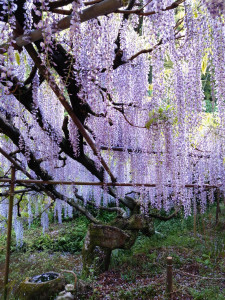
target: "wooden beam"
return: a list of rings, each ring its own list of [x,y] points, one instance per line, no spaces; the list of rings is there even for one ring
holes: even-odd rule
[[[32,176],[25,170],[5,151],[0,146],[0,153],[8,159],[14,166],[17,170],[19,170],[25,174],[30,180],[34,180],[33,176]],[[44,186],[40,186],[41,190],[45,192],[52,200],[55,200],[55,198],[52,194],[52,193],[47,190]],[[1,182],[11,182],[11,180],[6,178],[1,178],[2,181],[0,181]]]
[[[55,185],[59,184],[60,185],[73,185],[94,186],[104,186],[133,187],[156,187],[156,183],[135,183],[115,182],[92,182],[74,181],[46,180],[48,181],[43,180],[29,179],[19,179],[14,182],[20,184],[20,183],[27,184],[32,184]],[[201,185],[195,184],[185,184],[184,187],[187,188],[202,188],[202,187],[206,189],[211,188],[218,188],[223,185],[215,185],[205,184]],[[2,178],[1,177],[0,182],[10,182],[11,180],[7,178]],[[173,186],[171,184],[166,184],[165,186],[169,187]]]

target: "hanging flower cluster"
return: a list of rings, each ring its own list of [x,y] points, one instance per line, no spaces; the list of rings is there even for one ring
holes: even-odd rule
[[[205,4],[207,8],[212,16],[212,17],[216,17],[220,15],[225,13],[225,4],[223,0],[203,0],[203,1]]]
[[[119,187],[114,190],[114,197],[109,196],[107,188],[84,186],[77,191],[70,187],[64,189],[56,188],[58,194],[54,206],[55,217],[61,223],[63,217],[71,217],[73,213],[72,205],[62,200],[71,199],[80,204],[83,195],[83,207],[92,202],[98,209],[112,203],[119,206],[119,200],[132,190],[144,214],[152,208],[169,210],[177,206],[183,207],[186,216],[190,215],[198,202],[204,212],[208,201],[213,201],[215,187],[225,192],[225,170],[224,166],[225,148],[224,138],[225,118],[225,33],[224,26],[225,4],[222,0],[202,0],[200,4],[190,0],[185,0],[175,11],[169,7],[175,2],[171,0],[136,1],[143,6],[144,16],[139,16],[138,11],[126,17],[118,13],[101,16],[81,23],[81,16],[86,4],[84,1],[74,1],[69,8],[71,12],[70,25],[67,32],[56,32],[56,23],[63,18],[55,14],[50,1],[28,0],[23,9],[27,11],[23,28],[25,39],[31,30],[35,28],[43,31],[43,38],[38,47],[43,64],[48,70],[64,96],[71,106],[82,122],[85,129],[91,137],[99,155],[94,155],[88,142],[84,142],[80,132],[42,76],[25,50],[17,51],[12,43],[8,45],[7,55],[0,54],[0,125],[11,126],[18,135],[15,139],[7,138],[2,129],[0,144],[11,152],[17,150],[16,157],[26,169],[30,168],[35,173],[32,163],[33,156],[40,165],[39,173],[35,177],[48,176],[55,180],[102,181],[107,182],[111,181],[109,174],[102,175],[101,155],[118,181],[128,183],[133,187]],[[11,38],[16,31],[14,14],[17,8],[14,1],[0,1],[2,9],[0,27],[0,37],[1,45]],[[29,226],[34,218],[43,211],[41,221],[44,232],[48,227],[48,207],[29,198],[27,207]],[[51,61],[59,43],[66,49],[68,58],[66,76],[59,77],[59,68],[53,71],[54,65]],[[206,111],[204,90],[207,82],[210,82],[214,108],[212,114]],[[22,224],[15,212],[14,223],[19,245],[22,233]],[[31,96],[30,102],[23,101],[23,93],[19,95],[12,91],[20,87],[25,95],[30,92]],[[3,201],[0,205],[0,216],[7,217],[7,202]],[[0,167],[6,171],[9,166],[2,159]],[[86,165],[80,163],[85,155]],[[39,20],[34,22],[33,15]],[[10,22],[5,23],[6,16]],[[203,79],[203,75],[207,75],[207,79]],[[150,187],[143,186],[151,183]],[[86,168],[88,164],[90,173]]]

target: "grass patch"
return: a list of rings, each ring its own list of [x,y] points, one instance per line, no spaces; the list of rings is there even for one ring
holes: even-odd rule
[[[179,217],[165,222],[155,220],[156,234],[151,237],[147,237],[141,234],[137,238],[136,242],[130,250],[114,250],[109,271],[96,278],[89,279],[95,290],[83,299],[166,299],[165,289],[166,275],[166,256],[173,256],[173,279],[174,299],[190,299],[221,300],[225,298],[224,287],[224,280],[211,280],[211,278],[222,278],[225,272],[224,255],[224,225],[225,207],[221,205],[221,210],[219,222],[215,227],[215,206],[212,207],[203,215],[197,217],[197,235],[193,234],[193,216],[186,219]],[[54,271],[58,272],[62,269],[72,270],[79,276],[82,267],[80,251],[81,251],[88,224],[85,218],[80,217],[75,220],[70,220],[62,224],[51,224],[48,232],[44,235],[38,224],[32,225],[30,229],[26,229],[24,233],[24,244],[22,248],[16,248],[15,235],[12,240],[12,251],[10,267],[10,299],[13,299],[13,295],[19,283],[27,277],[31,277],[49,271]],[[3,280],[5,257],[5,235],[0,235],[0,299],[3,291]],[[74,283],[73,275],[65,273],[65,277],[68,283]],[[104,219],[105,215],[100,216]]]

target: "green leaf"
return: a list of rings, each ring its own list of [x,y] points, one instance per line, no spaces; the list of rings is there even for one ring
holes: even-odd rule
[[[29,217],[29,216],[28,212],[23,212],[25,211],[21,212],[21,216],[27,218]]]
[[[20,56],[18,52],[15,52],[15,58],[18,65],[20,65]]]
[[[163,108],[161,106],[158,110],[158,111],[161,115],[163,112]]]
[[[148,130],[153,122],[154,124],[155,119],[150,119],[145,125],[145,126]]]
[[[150,118],[155,114],[155,110],[153,108],[153,110],[149,112],[149,116]]]
[[[0,167],[0,177],[3,177],[5,173],[4,174],[4,170]]]
[[[207,69],[208,59],[208,53],[206,53],[203,58],[202,63],[201,69],[203,74],[204,76],[205,74]]]

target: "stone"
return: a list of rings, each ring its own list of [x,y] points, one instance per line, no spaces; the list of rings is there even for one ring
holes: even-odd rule
[[[59,296],[62,296],[66,294],[66,293],[65,289],[63,292],[62,290],[59,294]]]
[[[65,285],[65,280],[62,274],[57,273],[53,272],[47,272],[57,274],[57,278],[44,282],[31,282],[34,277],[32,278],[26,278],[19,286],[16,292],[16,299],[23,300],[45,300],[52,299],[53,296],[63,290]],[[41,276],[44,275],[43,273]]]
[[[67,284],[65,287],[65,291],[68,292],[72,292],[76,289],[74,289],[74,285],[72,284]]]
[[[76,298],[69,292],[65,292],[64,295],[60,295],[55,299],[58,300],[73,300]]]

